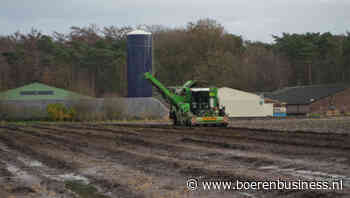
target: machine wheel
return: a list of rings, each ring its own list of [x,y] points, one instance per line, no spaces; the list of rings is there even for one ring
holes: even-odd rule
[[[222,126],[221,127],[225,128],[229,125],[225,123],[220,125]]]
[[[178,122],[177,117],[175,114],[173,117],[173,124],[174,126],[178,126],[179,124],[179,120]]]
[[[188,127],[192,127],[192,124],[190,120],[187,120],[186,123],[187,128]]]

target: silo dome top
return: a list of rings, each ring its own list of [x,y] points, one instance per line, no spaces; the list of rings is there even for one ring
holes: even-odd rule
[[[126,35],[152,35],[150,34],[152,33],[141,30],[135,30],[130,32]]]

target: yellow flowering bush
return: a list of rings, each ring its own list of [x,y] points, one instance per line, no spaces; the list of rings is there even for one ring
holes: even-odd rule
[[[49,104],[47,107],[47,111],[49,119],[55,121],[71,121],[75,119],[76,113],[75,109],[73,108],[68,108],[63,105],[64,104],[57,103],[55,104]]]

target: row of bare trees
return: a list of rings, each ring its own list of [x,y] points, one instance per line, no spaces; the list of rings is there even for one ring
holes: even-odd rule
[[[223,26],[213,20],[208,19],[200,20],[195,23],[189,23],[186,28],[174,29],[166,29],[163,31],[157,31],[154,33],[156,62],[155,67],[158,77],[167,84],[181,84],[186,79],[195,79],[210,85],[214,85],[219,87],[225,86],[252,91],[271,90],[288,85],[288,78],[285,78],[290,75],[290,64],[284,56],[274,52],[269,44],[257,42],[244,41],[241,36],[234,35],[226,32]]]
[[[311,84],[346,82],[350,81],[350,35],[333,35],[329,33],[285,34],[279,37],[274,35],[274,43],[267,43],[246,41],[240,36],[228,33],[222,25],[215,20],[204,19],[189,23],[186,27],[178,28],[169,28],[157,25],[143,27],[152,32],[154,39],[154,67],[155,75],[168,86],[182,84],[185,80],[196,79],[205,86],[214,85],[219,87],[226,86],[251,91],[269,91],[288,86]],[[0,91],[21,86],[36,81],[90,95],[99,97],[107,95],[126,95],[127,86],[126,73],[126,51],[127,43],[126,34],[133,28],[127,27],[111,27],[99,28],[94,25],[82,28],[72,27],[70,33],[64,34],[56,32],[51,35],[45,35],[36,30],[32,30],[28,35],[17,32],[11,35],[0,37]]]

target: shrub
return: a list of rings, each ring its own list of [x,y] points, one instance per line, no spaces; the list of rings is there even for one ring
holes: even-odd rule
[[[120,99],[105,98],[103,101],[103,107],[102,112],[104,112],[106,120],[120,120],[125,117],[124,116],[123,114],[125,106],[124,102]]]
[[[58,103],[54,104],[49,104],[47,107],[47,111],[49,119],[55,121],[70,121],[74,120],[76,116],[76,112],[74,108],[69,108],[65,107],[65,105]]]
[[[71,105],[76,111],[76,120],[81,121],[98,121],[115,120],[119,120],[123,118],[123,112],[124,106],[125,104],[119,99],[105,98],[107,99],[103,99],[100,103],[98,100],[75,100]]]
[[[73,100],[71,104],[72,108],[76,110],[76,120],[81,121],[91,121],[96,120],[96,117],[99,117],[95,115],[95,111],[96,105],[92,102],[88,100]]]
[[[322,117],[321,114],[317,113],[312,113],[308,114],[308,117],[311,118],[321,118]]]
[[[17,119],[22,117],[23,115],[23,111],[18,105],[10,103],[6,103],[6,102],[0,100],[0,120],[4,120],[11,121],[17,120]]]

